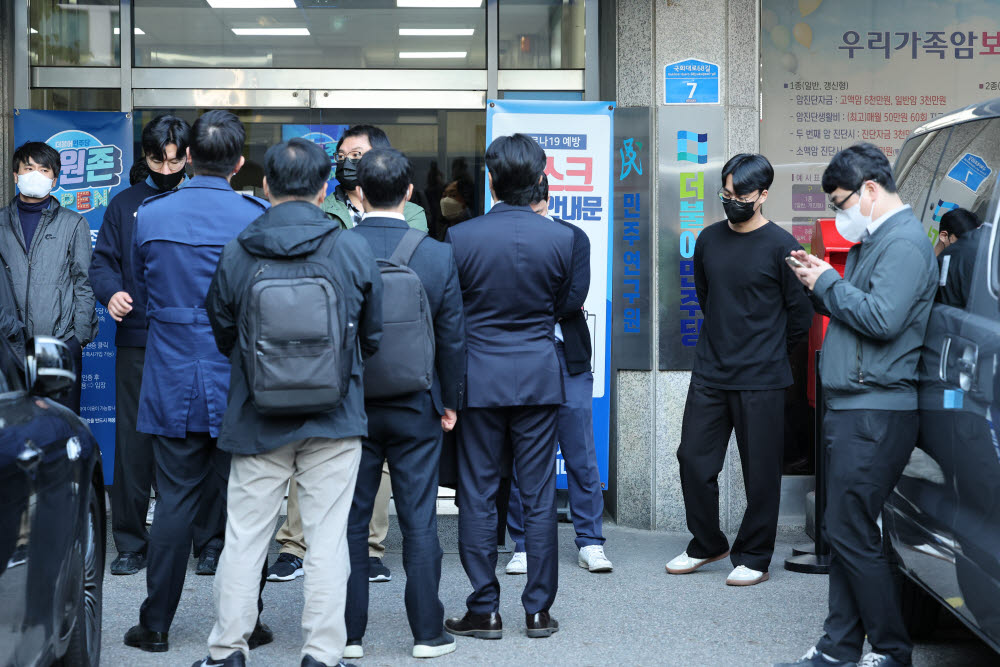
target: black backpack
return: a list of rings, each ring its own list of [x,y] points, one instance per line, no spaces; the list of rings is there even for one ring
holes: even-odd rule
[[[426,236],[424,232],[409,228],[389,259],[378,259],[383,285],[383,334],[377,352],[365,362],[364,383],[366,399],[385,399],[430,390],[433,380],[435,353],[435,343],[432,317],[426,293],[420,278],[408,265],[417,247]]]
[[[329,257],[342,231],[328,233],[315,252],[306,257],[287,258],[255,257],[257,261],[244,297],[238,327],[245,372],[251,398],[258,412],[271,416],[317,414],[331,410],[340,404],[349,386],[356,335],[353,323],[348,321],[343,291],[337,281]]]

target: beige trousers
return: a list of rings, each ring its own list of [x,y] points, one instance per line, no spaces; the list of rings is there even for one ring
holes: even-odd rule
[[[281,545],[280,552],[303,558],[306,552],[306,542],[303,534],[296,482],[293,478],[288,487],[287,517],[276,535],[276,541]],[[384,543],[388,530],[388,505],[391,494],[388,465],[384,463],[380,485],[376,496],[372,518],[369,527],[369,556],[382,558],[385,551]]]
[[[310,438],[293,442],[265,454],[232,457],[228,489],[228,511],[225,548],[222,552],[214,583],[216,622],[208,639],[210,656],[219,661],[237,650],[249,656],[248,640],[257,619],[258,586],[271,534],[289,478],[297,479],[302,523],[305,537],[315,548],[309,550],[304,559],[304,605],[301,625],[306,640],[302,652],[328,665],[337,665],[342,657],[347,638],[345,620],[346,586],[350,571],[346,531],[361,454],[360,438],[340,439]]]

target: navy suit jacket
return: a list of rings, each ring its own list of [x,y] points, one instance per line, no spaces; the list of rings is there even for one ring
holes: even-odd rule
[[[435,339],[436,372],[432,393],[435,409],[442,415],[444,408],[458,410],[461,406],[465,389],[465,366],[466,358],[465,325],[457,271],[451,247],[428,237],[419,244],[408,265],[419,277],[425,290],[433,319]],[[373,214],[365,218],[348,233],[358,234],[367,240],[376,258],[389,258],[398,244],[410,227],[405,221],[389,217],[380,217]],[[405,397],[379,402],[394,406],[410,403]]]
[[[554,221],[567,227],[573,232],[574,238],[572,261],[572,280],[564,308],[556,313],[562,330],[567,371],[571,376],[591,370],[592,345],[590,333],[583,307],[590,288],[591,269],[590,265],[591,255],[589,238],[585,232],[575,225],[554,217]]]
[[[513,206],[500,202],[484,215],[449,228],[447,239],[453,246],[465,311],[468,352],[467,375],[473,381],[468,386],[466,406],[471,408],[563,404],[564,390],[554,340],[555,315],[566,307],[572,276],[573,232],[565,225],[548,223],[526,206]]]

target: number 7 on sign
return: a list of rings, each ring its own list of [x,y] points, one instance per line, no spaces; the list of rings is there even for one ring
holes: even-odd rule
[[[691,99],[693,98],[698,85],[697,82],[685,82],[685,85],[690,86],[691,90],[689,94],[687,99]]]

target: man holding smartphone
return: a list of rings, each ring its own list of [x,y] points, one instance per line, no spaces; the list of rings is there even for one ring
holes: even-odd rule
[[[808,297],[785,260],[793,250],[802,249],[790,234],[763,216],[762,208],[775,174],[769,161],[760,154],[737,154],[722,169],[723,186],[718,193],[728,218],[704,228],[697,240],[693,258],[696,292],[704,316],[685,411],[678,455],[688,528],[694,535],[685,552],[666,563],[669,574],[686,574],[729,556],[735,568],[726,580],[727,585],[748,586],[766,581],[776,536],[784,444],[784,391],[793,381],[787,351],[808,332],[814,313]],[[731,433],[735,430],[746,488],[747,508],[737,537],[731,548],[720,527],[717,478],[723,466]]]

